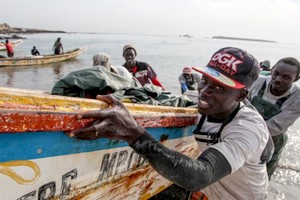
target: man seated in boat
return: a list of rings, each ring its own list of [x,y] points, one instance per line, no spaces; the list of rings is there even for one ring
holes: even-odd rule
[[[137,61],[135,59],[137,55],[137,52],[135,48],[131,45],[125,45],[123,48],[123,56],[125,60],[125,62],[123,65],[140,83],[143,86],[150,83],[160,87],[164,89],[164,88],[160,82],[157,78],[157,75],[150,65],[148,63]]]
[[[31,49],[31,54],[35,56],[39,56],[40,54],[38,50],[37,51],[36,46],[33,46],[32,51]]]
[[[115,66],[111,65],[110,59],[108,55],[108,54],[100,52],[93,56],[93,66],[101,66],[105,68],[109,71],[113,73],[115,73],[125,78],[131,79],[132,77],[132,76],[126,68],[122,66]]]
[[[196,91],[197,91],[198,85],[199,82],[200,84],[201,79],[199,75],[195,73],[192,73],[192,69],[189,67],[184,67],[184,68],[181,75],[178,78],[181,88],[181,92],[182,94],[189,90]]]
[[[269,136],[267,125],[261,115],[257,112],[246,98],[248,90],[257,78],[260,70],[258,62],[252,55],[243,50],[231,47],[221,49],[214,54],[205,68],[192,67],[193,69],[203,74],[201,82],[198,87],[198,110],[200,114],[199,124],[193,133],[202,151],[201,155],[195,160],[180,153],[169,149],[155,139],[140,125],[135,121],[133,117],[122,103],[110,95],[96,97],[109,105],[107,109],[101,110],[84,112],[78,116],[79,119],[86,118],[93,118],[98,119],[94,124],[68,133],[69,136],[87,140],[92,140],[100,138],[123,139],[138,153],[147,160],[156,171],[169,180],[191,192],[190,198],[203,199],[217,200],[222,199],[242,199],[246,200],[261,199],[266,199],[267,195],[268,179],[265,162],[269,159],[272,152],[265,152]]]
[[[124,87],[128,87],[133,86],[132,82],[134,81],[131,75],[124,67],[120,66],[113,66],[111,65],[109,56],[105,53],[99,53],[93,56],[93,67],[88,68],[72,72],[67,75],[57,82],[52,89],[51,94],[58,95],[78,97],[87,98],[91,98],[95,99],[97,94],[108,94],[112,93],[118,89]]]
[[[266,121],[268,128],[273,140],[275,147],[274,153],[271,160],[267,164],[267,168],[269,179],[270,179],[278,165],[283,149],[287,143],[288,137],[286,132],[300,116],[300,90],[295,82],[299,80],[300,64],[298,60],[292,57],[288,57],[279,60],[273,67],[271,76],[260,76],[250,89],[249,99]]]

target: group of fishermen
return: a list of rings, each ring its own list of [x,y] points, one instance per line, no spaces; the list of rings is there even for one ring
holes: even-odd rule
[[[202,151],[201,155],[195,160],[166,148],[152,137],[147,131],[136,122],[121,101],[110,95],[114,90],[110,87],[106,87],[105,93],[91,92],[83,92],[81,97],[96,98],[110,104],[109,109],[81,114],[80,117],[93,117],[101,119],[89,127],[73,131],[67,135],[81,139],[95,139],[103,137],[125,140],[135,151],[143,156],[160,174],[175,184],[152,198],[173,199],[229,199],[265,199],[267,195],[268,180],[270,180],[278,165],[282,151],[288,141],[287,130],[297,119],[300,115],[300,90],[295,83],[299,78],[300,64],[297,59],[290,57],[282,58],[270,69],[270,61],[259,62],[251,55],[242,49],[231,47],[221,49],[214,54],[205,68],[185,67],[179,78],[182,95],[191,90],[198,91],[198,110],[200,114],[200,120],[194,132],[194,136]],[[134,79],[138,85],[144,86],[150,84],[165,90],[151,66],[147,63],[135,60],[138,51],[131,45],[125,45],[123,49],[123,56],[126,62],[121,66],[112,66],[108,55],[104,53],[96,54],[93,58],[93,65],[103,67],[109,72],[125,78],[121,81]],[[59,37],[53,46],[54,54],[63,53],[63,48]],[[7,39],[6,44],[8,57],[14,57],[13,49]],[[36,55],[40,53],[34,46],[32,53]],[[51,94],[57,94],[54,89]],[[151,148],[151,153],[147,152]]]
[[[269,76],[258,75],[262,70],[257,60],[249,53],[241,49],[233,47],[227,47],[219,50],[212,56],[206,67],[185,67],[179,78],[183,95],[187,90],[198,90],[198,111],[200,115],[199,122],[193,134],[202,151],[199,157],[195,160],[175,151],[169,149],[156,140],[143,128],[135,120],[122,102],[109,93],[102,95],[95,95],[95,98],[106,102],[110,107],[103,110],[84,112],[77,117],[82,118],[88,118],[92,117],[98,119],[95,123],[87,127],[72,131],[68,135],[79,139],[92,140],[100,138],[107,138],[125,140],[138,153],[147,160],[155,170],[174,184],[151,199],[267,199],[268,182],[276,169],[283,149],[287,141],[287,130],[296,120],[300,114],[300,91],[295,83],[299,78],[300,64],[297,59],[290,57],[280,59],[272,68]],[[141,85],[150,83],[165,89],[158,80],[156,74],[149,64],[135,60],[137,53],[135,48],[129,44],[123,47],[123,56],[126,62],[118,69],[111,66],[107,55],[100,54],[93,56],[94,66],[99,64],[105,67],[111,72],[128,76],[128,72],[139,81]],[[192,73],[192,70],[201,74]],[[269,62],[261,62],[265,64]]]
[[[54,50],[54,54],[56,55],[63,54],[63,46],[61,42],[61,38],[59,36],[55,42],[53,46],[52,50]],[[14,57],[14,51],[13,46],[9,40],[7,38],[3,44],[4,44],[6,48],[7,53],[7,57],[10,58]],[[31,54],[34,56],[39,56],[40,54],[40,53],[36,47],[37,46],[33,46],[33,48],[31,50]]]

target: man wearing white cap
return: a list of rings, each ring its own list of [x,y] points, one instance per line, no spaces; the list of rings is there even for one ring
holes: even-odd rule
[[[111,65],[110,59],[108,55],[108,54],[100,52],[100,53],[95,54],[93,57],[93,66],[101,66],[105,67],[108,71],[115,73],[125,78],[130,79],[132,78],[132,76],[128,71],[127,69],[122,66],[115,66]]]
[[[193,134],[203,152],[196,160],[180,153],[169,149],[151,136],[144,128],[140,126],[122,103],[110,95],[97,96],[98,100],[103,100],[109,105],[109,109],[85,112],[81,114],[79,118],[96,118],[97,122],[87,127],[70,132],[68,136],[89,140],[104,138],[119,139],[124,140],[139,154],[148,161],[155,170],[167,179],[193,193],[190,198],[200,198],[197,191],[201,192],[202,199],[219,200],[241,200],[266,199],[267,195],[268,179],[266,168],[266,160],[261,157],[265,149],[269,136],[268,128],[264,120],[246,98],[249,88],[258,77],[260,69],[257,60],[250,54],[238,48],[229,47],[218,50],[212,57],[206,67],[201,68],[193,67],[193,69],[203,74],[201,83],[198,88],[198,110],[200,114],[199,123]]]
[[[180,75],[178,79],[181,86],[181,92],[182,94],[187,91],[190,90],[197,90],[198,86],[199,82],[200,84],[201,79],[199,75],[195,73],[192,73],[192,69],[189,67],[184,67],[182,74]]]

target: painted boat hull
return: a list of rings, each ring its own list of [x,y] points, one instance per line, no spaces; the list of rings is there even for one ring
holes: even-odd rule
[[[168,187],[171,183],[158,174],[151,166],[130,148],[126,142],[106,139],[100,139],[92,141],[84,141],[67,137],[63,131],[69,131],[93,123],[93,119],[77,120],[75,114],[84,111],[105,108],[106,104],[101,101],[57,96],[44,94],[37,92],[0,88],[0,143],[1,147],[0,160],[0,196],[4,199],[122,199],[146,199]],[[199,155],[198,145],[194,139],[192,132],[197,121],[197,110],[189,108],[178,108],[131,104],[125,104],[139,123],[148,130],[151,135],[168,147],[195,158]]]
[[[33,56],[24,57],[6,58],[0,58],[0,67],[7,66],[17,66],[36,65],[40,65],[58,62],[69,60],[74,58],[80,55],[86,48],[78,48],[71,51],[65,52],[64,54],[56,55]]]
[[[19,39],[19,40],[10,41],[13,47],[15,47],[24,42],[22,41],[24,40]],[[2,51],[6,50],[6,48],[4,44],[0,43],[0,51]]]

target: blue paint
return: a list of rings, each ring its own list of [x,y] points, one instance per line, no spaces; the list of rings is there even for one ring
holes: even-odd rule
[[[77,139],[69,137],[62,132],[30,132],[26,133],[0,133],[0,144],[1,148],[0,155],[0,162],[3,162],[15,160],[26,160],[65,155],[88,152],[115,148],[129,146],[126,142],[122,141],[105,139],[106,138],[90,141],[79,140]],[[168,140],[173,139],[190,136],[195,128],[195,126],[191,126],[183,128],[147,128],[148,131],[155,139],[160,140],[161,135],[167,135]]]

